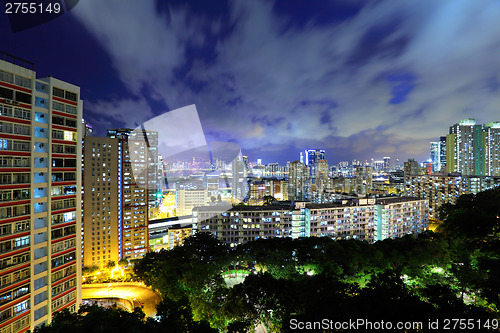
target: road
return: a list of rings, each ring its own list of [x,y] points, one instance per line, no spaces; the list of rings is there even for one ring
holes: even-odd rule
[[[146,316],[151,317],[156,316],[156,305],[160,300],[160,296],[150,289],[142,285],[135,283],[111,283],[107,284],[82,284],[82,299],[96,299],[119,298],[125,299],[133,302],[135,306],[142,306]]]

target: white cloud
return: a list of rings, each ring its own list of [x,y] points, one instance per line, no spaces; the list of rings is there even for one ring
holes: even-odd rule
[[[234,139],[244,148],[252,149],[265,146],[267,150],[292,144],[299,148],[301,142],[352,150],[359,153],[368,151],[424,158],[428,151],[428,142],[446,133],[449,126],[463,118],[474,117],[480,122],[498,120],[499,96],[485,83],[488,78],[500,78],[500,63],[497,56],[500,52],[500,1],[479,2],[462,0],[434,1],[382,1],[366,5],[356,16],[335,25],[316,25],[311,21],[303,27],[285,26],[291,21],[274,13],[272,3],[265,1],[232,1],[229,19],[233,25],[233,32],[216,43],[217,58],[213,64],[195,56],[185,77],[174,75],[175,70],[186,64],[186,45],[202,48],[208,34],[224,30],[222,22],[190,13],[187,6],[183,9],[170,8],[170,17],[156,13],[153,1],[123,3],[117,0],[107,1],[88,0],[74,9],[75,13],[108,51],[124,84],[137,96],[147,86],[151,97],[165,102],[172,109],[195,103],[208,137]],[[412,73],[414,88],[401,104],[388,104],[392,97],[392,86],[385,78],[386,73]],[[378,30],[380,36],[365,41],[365,34]],[[319,101],[334,101],[338,106],[328,108]],[[201,83],[195,92],[187,81]],[[120,115],[111,112],[110,117],[120,120]],[[99,101],[100,111],[108,104]],[[146,113],[133,121],[152,114]]]

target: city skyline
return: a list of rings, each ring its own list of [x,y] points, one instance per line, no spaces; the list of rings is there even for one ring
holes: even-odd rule
[[[492,1],[482,4],[460,1],[431,1],[398,3],[387,1],[372,3],[338,1],[334,3],[318,1],[236,2],[217,1],[209,5],[195,2],[170,1],[120,4],[116,1],[86,1],[80,3],[70,12],[52,21],[18,33],[11,32],[7,20],[0,20],[0,37],[4,42],[4,51],[34,62],[39,76],[54,75],[82,87],[85,119],[93,125],[97,135],[103,135],[108,128],[134,127],[166,112],[195,103],[207,142],[221,141],[237,143],[251,160],[262,159],[264,163],[294,161],[304,149],[324,149],[330,163],[356,159],[361,161],[391,156],[392,161],[412,158],[421,161],[428,159],[430,142],[438,140],[451,125],[467,118],[475,118],[478,123],[497,121],[500,66],[495,57],[499,50],[500,31],[496,18],[500,11],[500,3]]]

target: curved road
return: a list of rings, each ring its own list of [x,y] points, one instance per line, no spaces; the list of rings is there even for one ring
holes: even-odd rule
[[[146,316],[151,317],[156,315],[156,304],[159,303],[160,299],[159,295],[147,287],[138,283],[111,283],[107,284],[82,284],[82,299],[99,299],[118,298],[125,299],[131,302],[136,306],[142,306]]]

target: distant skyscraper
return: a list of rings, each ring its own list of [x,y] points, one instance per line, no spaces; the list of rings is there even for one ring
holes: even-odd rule
[[[320,160],[326,160],[325,155],[325,150],[321,149],[311,149],[305,151],[305,162],[304,164],[309,167],[310,173],[311,176],[315,177],[317,170],[317,165]]]
[[[316,184],[317,192],[321,194],[322,193],[327,190],[329,190],[331,186],[330,182],[329,173],[329,166],[327,160],[321,160],[317,162],[319,163],[318,164],[316,176]]]
[[[310,179],[309,170],[306,165],[303,164],[298,161],[293,161],[295,162],[290,163],[289,172],[289,189],[288,194],[290,200],[305,200],[308,195],[308,187]]]
[[[438,171],[441,172],[441,171],[445,171],[446,165],[447,156],[446,155],[446,136],[441,136],[439,141],[440,145],[440,154],[439,152],[440,160],[440,166]]]
[[[384,171],[388,171],[390,168],[390,162],[391,158],[389,157],[385,157],[383,158],[384,164]]]
[[[441,150],[440,143],[439,141],[435,142],[431,142],[430,147],[430,158],[431,168],[432,172],[439,172],[441,168],[441,163],[440,154]]]
[[[44,323],[50,323],[53,313],[63,309],[76,310],[81,302],[81,258],[80,251],[81,229],[81,172],[82,104],[79,87],[51,77],[37,79],[33,64],[23,60],[0,52],[0,63],[0,267],[0,332],[24,332]]]
[[[247,196],[249,191],[248,187],[247,170],[247,165],[245,164],[246,156],[242,156],[241,153],[232,162],[232,194],[233,202],[240,202],[244,200]]]

